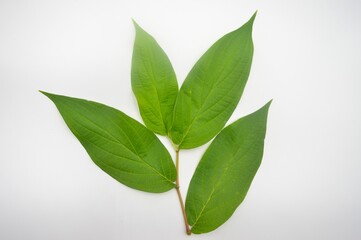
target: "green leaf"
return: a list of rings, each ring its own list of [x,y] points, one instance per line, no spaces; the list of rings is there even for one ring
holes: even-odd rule
[[[65,122],[87,151],[94,163],[116,180],[132,188],[149,192],[164,192],[174,188],[176,176],[175,166],[167,150],[153,133],[142,125],[122,112],[110,107],[95,102],[42,92],[54,102]]]
[[[174,144],[179,146],[180,149],[194,148],[204,144],[213,138],[224,126],[236,107],[242,94],[248,78],[251,66],[253,54],[252,28],[256,13],[248,22],[238,29],[224,36],[215,43],[199,60],[192,69],[183,84],[179,92],[174,109],[174,118],[170,136]]]
[[[146,126],[151,130],[162,135],[167,135],[172,123],[174,105],[178,92],[178,85],[174,71],[170,61],[166,54],[158,44],[154,38],[146,32],[135,22],[136,35],[133,52],[131,76],[132,89],[136,97],[142,118]]]
[[[197,234],[209,232],[217,228],[230,218],[233,213],[243,200],[260,165],[262,158],[268,111],[271,101],[261,109],[249,115],[238,120],[230,125],[220,132],[211,144],[203,156],[191,180],[186,200],[186,212],[189,223],[192,227],[192,232]]]

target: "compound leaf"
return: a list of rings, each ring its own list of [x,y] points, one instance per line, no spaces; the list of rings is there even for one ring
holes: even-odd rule
[[[151,130],[162,135],[167,135],[172,123],[173,110],[175,101],[178,93],[178,85],[172,65],[166,54],[158,44],[155,39],[141,28],[138,24],[134,22],[136,33],[133,52],[131,76],[132,89],[136,97],[142,118],[146,126]]]
[[[259,110],[249,115],[238,120],[230,125],[220,132],[211,144],[203,156],[191,180],[187,195],[185,208],[189,223],[192,227],[192,232],[197,234],[209,232],[217,228],[230,218],[233,213],[243,200],[260,165],[262,158],[268,111],[271,101]]]
[[[116,180],[132,188],[149,192],[165,192],[175,187],[174,182],[176,178],[176,172],[174,164],[168,152],[156,136],[152,132],[136,121],[123,113],[113,108],[95,102],[42,92],[54,102],[65,122],[87,151],[94,163]]]
[[[251,66],[253,54],[252,28],[256,13],[248,22],[238,29],[232,32],[227,34],[217,41],[198,61],[191,70],[180,89],[174,108],[173,123],[170,134],[173,143],[181,149],[185,149],[197,147],[204,144],[213,138],[224,126],[236,107],[241,97],[248,78]]]

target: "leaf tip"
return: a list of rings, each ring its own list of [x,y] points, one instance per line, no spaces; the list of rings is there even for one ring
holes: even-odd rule
[[[134,18],[131,18],[136,31],[137,32],[139,31],[137,30],[142,30],[142,29],[138,23],[136,22]]]
[[[258,12],[258,10],[256,10],[252,17],[254,19],[256,16]]]
[[[268,111],[270,106],[273,100],[273,99],[269,100],[261,109],[264,109],[267,113]]]
[[[38,91],[48,97],[52,94],[49,93],[41,90],[38,90]]]
[[[52,101],[54,101],[55,97],[59,96],[58,95],[47,92],[40,90],[38,91],[47,97]]]
[[[254,14],[252,16],[247,23],[251,25],[252,27],[254,22],[254,21],[257,15],[258,10],[256,10]]]
[[[132,17],[132,20],[135,30],[136,35],[139,35],[137,34],[141,35],[145,34],[146,35],[150,35],[135,21]]]
[[[131,19],[135,27],[139,26],[135,20],[136,19],[132,18]]]
[[[242,29],[246,29],[249,33],[252,33],[253,28],[253,24],[256,17],[258,11],[255,11],[255,12],[249,20],[236,30],[237,31]]]
[[[273,101],[273,99],[269,100],[269,101],[266,105],[270,106]]]
[[[272,98],[270,101],[269,101],[262,107],[257,111],[256,112],[262,115],[264,115],[265,119],[267,119],[269,111],[270,106],[273,100]]]

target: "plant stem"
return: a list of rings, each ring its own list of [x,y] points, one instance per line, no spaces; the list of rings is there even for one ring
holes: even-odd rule
[[[191,231],[189,227],[188,221],[186,215],[185,209],[182,197],[180,190],[179,179],[179,151],[177,148],[176,153],[176,174],[177,172],[176,181],[176,186],[175,188],[177,192],[179,200],[181,207],[184,220],[185,224],[186,231],[187,235],[191,235]]]

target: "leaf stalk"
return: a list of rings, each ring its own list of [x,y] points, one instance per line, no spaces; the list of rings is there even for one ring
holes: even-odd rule
[[[180,203],[183,216],[186,230],[187,235],[191,235],[191,229],[190,229],[186,214],[184,204],[180,190],[179,177],[179,151],[177,148],[176,153],[176,174],[177,172],[176,179],[176,184],[175,188],[177,192],[179,200]]]

